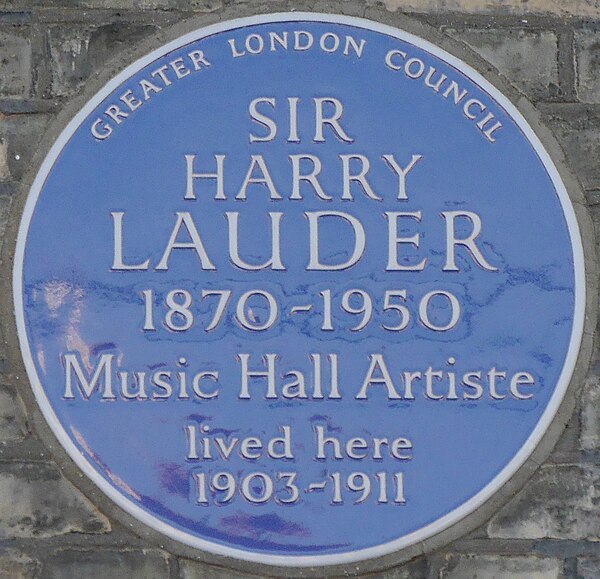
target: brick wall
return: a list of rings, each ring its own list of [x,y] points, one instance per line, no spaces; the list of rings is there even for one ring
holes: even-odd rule
[[[571,166],[583,186],[594,222],[600,222],[600,1],[529,0],[426,0],[420,1],[388,0],[383,3],[357,0],[343,4],[345,13],[366,16],[401,10],[465,42],[518,86],[536,106],[562,145]],[[50,121],[107,59],[164,27],[195,14],[216,12],[224,18],[236,17],[236,5],[226,0],[0,0],[0,245],[7,223],[11,202],[43,132]],[[6,324],[0,323],[0,578],[34,577],[193,578],[219,579],[248,576],[180,558],[149,544],[103,514],[63,476],[42,441],[33,433],[18,391],[29,386],[18,381],[5,349]],[[555,450],[527,484],[506,506],[481,528],[445,548],[400,567],[375,576],[390,579],[491,577],[553,579],[563,577],[597,579],[600,575],[600,368],[585,386],[579,405]],[[326,1],[299,0],[297,8],[331,11]],[[278,2],[254,3],[259,10],[278,11]],[[10,276],[10,263],[1,263],[0,276]]]

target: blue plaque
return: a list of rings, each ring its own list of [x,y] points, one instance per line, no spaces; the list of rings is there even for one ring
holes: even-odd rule
[[[361,19],[313,14],[280,14],[227,22],[190,33],[135,62],[100,90],[66,126],[44,161],[30,191],[19,234],[14,279],[19,338],[32,387],[46,420],[75,463],[114,501],[141,522],[188,546],[248,561],[287,566],[342,564],[381,556],[425,540],[472,513],[507,482],[530,455],[554,417],[571,378],[582,335],[584,296],[583,252],[574,211],[557,170],[532,129],[507,98],[469,66],[435,46],[408,33]]]

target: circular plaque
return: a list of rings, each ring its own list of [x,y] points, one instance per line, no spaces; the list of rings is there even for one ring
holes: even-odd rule
[[[583,255],[575,213],[555,166],[529,125],[506,97],[468,65],[419,37],[365,20],[329,15],[279,14],[227,22],[187,34],[135,62],[100,90],[65,127],[41,166],[25,207],[15,256],[14,291],[20,344],[35,396],[50,427],[75,463],[117,504],[140,521],[181,543],[218,555],[280,566],[335,565],[386,555],[429,538],[469,515],[502,487],[526,461],[555,416],[572,374],[582,334],[585,301]]]

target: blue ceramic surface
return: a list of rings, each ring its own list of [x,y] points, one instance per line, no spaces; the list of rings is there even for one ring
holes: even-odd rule
[[[576,302],[582,278],[575,264],[579,241],[568,202],[548,158],[507,101],[467,67],[409,36],[359,20],[295,17],[227,25],[155,55],[122,76],[79,115],[41,171],[21,233],[22,341],[31,354],[27,361],[40,403],[63,444],[101,488],[136,516],[178,540],[216,552],[269,563],[314,564],[360,559],[420,540],[473,509],[486,493],[498,489],[531,449],[569,380],[567,365],[577,343]],[[350,218],[333,215],[318,217],[320,271],[311,266],[310,226],[319,211],[352,215],[364,230],[365,248],[357,262],[340,269],[326,268],[352,261],[356,235]],[[303,176],[320,160],[321,198],[306,178],[293,199],[293,155],[313,155],[300,161]],[[217,180],[191,176],[186,155],[192,156],[192,173],[217,173],[217,155],[223,155],[223,199],[217,198]],[[272,222],[280,219],[280,267],[257,268],[272,258]],[[371,167],[365,177],[373,195],[355,177],[344,196],[344,161],[351,175],[358,175],[366,157]],[[243,270],[230,255],[232,214],[237,214],[239,260],[254,266]],[[401,168],[419,156],[406,175],[403,199],[399,175],[382,156],[391,154]],[[275,368],[271,391],[266,377],[243,378],[244,363],[254,372]],[[296,107],[296,130],[290,133],[290,106]],[[396,240],[389,241],[391,219],[398,219]],[[319,458],[319,436],[336,440],[323,443],[325,458]],[[319,140],[319,106],[323,122]]]

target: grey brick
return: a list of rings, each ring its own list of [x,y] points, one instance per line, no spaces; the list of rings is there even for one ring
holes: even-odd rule
[[[79,491],[64,479],[56,467],[42,463],[7,463],[0,466],[0,538],[31,537],[49,537],[71,532],[94,533],[107,532],[110,528],[108,522]]]
[[[575,33],[575,47],[577,79],[577,93],[580,101],[588,103],[600,103],[600,32],[584,29]]]
[[[590,558],[582,558],[578,560],[577,565],[577,575],[578,579],[598,579],[600,576],[600,557],[594,559]]]
[[[432,569],[431,579],[486,579],[560,579],[562,575],[562,561],[552,558],[541,558],[533,556],[506,556],[484,555],[447,555],[437,569]]]
[[[428,577],[428,563],[424,556],[420,558],[391,569],[363,576],[366,578],[371,579],[415,579]]]
[[[365,4],[361,2],[346,2],[341,6],[337,3],[326,0],[315,0],[312,9],[318,12],[343,14],[343,15],[360,17],[364,16]]]
[[[600,466],[591,464],[580,465],[546,465],[541,467],[526,485],[488,524],[488,536],[495,538],[520,539],[539,539],[543,538],[600,541],[600,511],[598,507],[600,500]]]
[[[169,564],[166,555],[159,551],[149,550],[135,551],[91,550],[60,549],[56,551],[54,556],[44,567],[42,576],[51,579],[73,579],[111,577],[109,579],[165,579],[169,577]]]
[[[596,110],[579,105],[554,108],[547,121],[565,152],[569,165],[586,190],[600,189],[600,164],[596,161],[600,144],[600,112]]]
[[[165,10],[211,11],[222,5],[222,2],[210,0],[111,0],[80,0],[80,6],[88,8],[124,9]]]
[[[8,182],[11,178],[8,159],[8,142],[0,139],[0,182]],[[4,119],[5,118],[3,114],[0,114],[0,124]]]
[[[23,439],[26,432],[25,419],[22,405],[13,389],[7,386],[0,385],[0,439],[3,442],[15,442]]]
[[[575,16],[598,18],[598,3],[593,0],[530,0],[526,1],[520,0],[449,0],[445,1],[435,0],[384,0],[384,4],[389,11],[419,12],[424,13],[453,12],[463,12],[471,14],[503,14],[518,15],[541,14],[553,14],[564,17]],[[373,4],[379,0],[372,0]]]
[[[0,143],[5,151],[5,160],[8,170],[9,178],[16,181],[20,180],[31,166],[31,160],[45,132],[49,118],[45,115],[33,114],[31,115],[10,115],[0,119]]]
[[[261,579],[259,575],[255,575],[246,573],[239,572],[198,562],[183,559],[179,561],[180,573],[181,579]]]
[[[600,451],[600,377],[593,377],[587,381],[582,394],[581,401],[581,426],[580,445],[582,450],[589,451]]]
[[[262,579],[263,575],[256,575],[214,566],[186,559],[179,560],[180,575],[181,579]],[[353,565],[354,571],[359,574],[358,576],[373,579],[410,579],[425,578],[427,575],[427,561],[423,557],[391,569],[371,574],[360,575],[360,563]],[[330,575],[332,579],[338,576]]]
[[[548,15],[590,17],[598,17],[598,6],[596,0],[529,0],[525,2],[521,0],[417,0],[385,0],[383,3],[389,11],[397,11],[423,13],[450,13],[463,12],[469,14],[477,14],[494,15],[499,14],[522,15],[535,14]],[[197,10],[197,5],[202,4],[201,0],[124,0],[4,0],[3,8],[9,10],[17,10],[33,6],[64,6],[88,8],[106,8],[123,10],[152,9],[174,10],[185,9],[185,3],[189,4],[190,9]],[[382,4],[381,0],[369,0],[366,4]]]
[[[49,28],[48,41],[50,48],[52,75],[52,94],[56,96],[69,95],[80,87],[92,72],[87,53],[90,40],[90,30],[66,28],[56,26]]]
[[[3,26],[0,30],[0,96],[29,96],[32,86],[32,57],[31,44],[24,31],[17,27],[9,28]]]
[[[505,77],[516,84],[532,100],[551,98],[558,96],[558,43],[556,35],[549,31],[531,31],[520,29],[501,30],[497,29],[473,29],[461,30],[445,29],[448,34],[467,43],[485,59],[495,66]]]
[[[13,550],[0,551],[0,579],[33,579],[39,576],[40,566],[39,562]]]
[[[12,204],[12,197],[4,195],[0,195],[0,250],[1,252],[4,240],[4,236],[8,222],[11,204]],[[0,353],[3,348],[3,343],[0,343]],[[2,334],[0,331],[0,338]]]
[[[561,434],[555,446],[546,462],[552,462],[573,463],[573,456],[578,456],[580,448],[580,417],[574,413]]]
[[[155,31],[155,27],[150,25],[133,25],[125,23],[117,23],[96,27],[70,27],[54,26],[49,28],[48,39],[52,61],[52,95],[57,96],[67,96],[77,91],[90,76],[94,72],[100,70],[110,58],[114,57],[119,51],[131,46]]]

